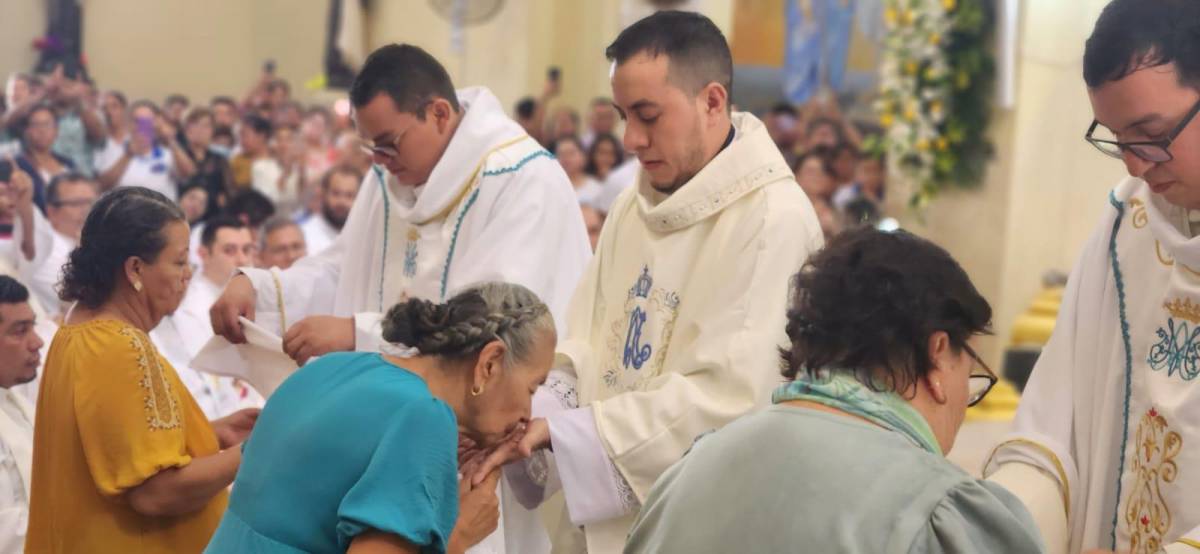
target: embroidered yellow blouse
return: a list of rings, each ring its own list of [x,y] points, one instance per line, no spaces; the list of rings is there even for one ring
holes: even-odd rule
[[[192,459],[218,453],[218,441],[208,421],[171,366],[158,354],[146,334],[124,323],[107,319],[62,327],[55,336],[47,357],[36,414],[31,503],[26,552],[43,554],[103,552],[130,554],[153,553],[189,553],[203,551],[227,505],[227,493],[222,492],[199,512],[180,517],[158,518],[144,516],[131,509],[122,494],[165,468],[186,466]]]

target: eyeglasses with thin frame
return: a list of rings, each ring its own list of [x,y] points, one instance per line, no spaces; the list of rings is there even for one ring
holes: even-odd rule
[[[963,345],[963,348],[974,361],[971,374],[969,375],[968,388],[968,407],[974,406],[981,402],[999,380],[995,373],[989,368],[972,348],[968,345]],[[984,372],[982,373],[975,373],[976,366]]]
[[[361,143],[360,148],[367,154],[373,156],[377,155],[390,159],[398,156],[399,152],[398,144],[406,133],[405,132],[398,135],[387,144],[378,146],[373,144],[373,142],[365,139],[360,139]]]
[[[1098,121],[1094,119],[1085,136],[1085,139],[1103,153],[1111,157],[1121,159],[1123,151],[1128,151],[1144,161],[1155,163],[1164,163],[1173,160],[1173,156],[1169,150],[1172,143],[1200,111],[1200,101],[1198,101],[1181,121],[1165,138],[1158,140],[1124,142],[1094,138],[1093,134],[1099,125]]]

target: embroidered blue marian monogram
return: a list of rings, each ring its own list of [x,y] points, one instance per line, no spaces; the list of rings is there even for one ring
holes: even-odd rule
[[[648,344],[641,344],[643,327],[647,318],[646,312],[639,306],[635,306],[630,316],[624,348],[623,364],[626,369],[632,368],[637,370],[641,369],[646,361],[650,359],[652,351],[652,346]],[[643,271],[636,284],[630,291],[630,298],[647,298],[652,287],[653,281],[649,273],[648,267],[644,266]]]
[[[1188,298],[1167,303],[1163,306],[1170,312],[1165,328],[1161,327],[1156,331],[1158,341],[1151,347],[1147,361],[1151,368],[1157,371],[1165,370],[1168,376],[1173,376],[1177,373],[1185,381],[1190,381],[1200,375],[1200,327],[1197,323],[1200,318],[1200,311]]]
[[[655,287],[655,283],[648,265],[644,265],[633,286],[628,290],[623,318],[612,321],[612,330],[608,344],[612,355],[603,374],[604,383],[610,388],[620,390],[634,390],[660,373],[671,337],[680,302],[679,296],[674,292]]]

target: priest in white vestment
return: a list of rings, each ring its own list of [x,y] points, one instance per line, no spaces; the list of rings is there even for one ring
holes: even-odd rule
[[[205,226],[198,251],[201,262],[200,270],[193,275],[183,299],[176,311],[163,319],[149,334],[155,345],[171,364],[201,409],[211,421],[230,415],[240,409],[262,407],[262,397],[250,387],[231,378],[214,375],[191,367],[191,361],[213,334],[209,311],[225,283],[237,269],[253,260],[255,246],[250,231],[241,221],[228,216],[219,216],[209,220]]]
[[[1042,353],[1025,390],[1012,433],[991,455],[984,473],[1017,493],[1035,516],[1049,552],[1107,551],[1184,553],[1200,551],[1200,325],[1200,117],[1200,51],[1195,48],[1200,32],[1200,3],[1117,0],[1105,8],[1085,49],[1083,72],[1096,119],[1086,136],[1099,150],[1124,161],[1130,176],[1109,193],[1098,192],[1096,200],[1108,206],[1070,277],[1054,332]]]
[[[496,97],[485,88],[468,88],[455,92],[444,69],[424,51],[408,45],[390,45],[377,50],[366,63],[350,93],[358,132],[368,140],[376,165],[365,178],[341,234],[325,252],[302,259],[286,271],[244,268],[233,278],[213,310],[214,331],[237,343],[245,341],[235,317],[246,314],[263,326],[284,333],[284,349],[298,361],[338,350],[379,351],[382,346],[380,323],[383,313],[402,299],[413,297],[442,301],[466,286],[490,280],[521,284],[538,294],[553,312],[562,337],[567,303],[592,254],[575,195],[565,174],[553,158],[515,122],[508,118]],[[471,551],[536,554],[549,550],[548,538],[536,512],[529,512],[502,494],[502,529]]]
[[[14,387],[34,380],[40,365],[40,350],[44,344],[35,330],[37,316],[28,301],[30,297],[28,289],[11,277],[0,275],[0,554],[19,554],[23,552],[28,520],[29,497],[31,474],[34,412],[30,402],[13,391]]]
[[[562,527],[553,534],[555,552],[619,553],[640,505],[658,476],[682,457],[697,437],[769,402],[772,389],[783,380],[777,370],[780,346],[787,342],[784,332],[789,285],[809,254],[822,247],[822,235],[811,206],[761,122],[750,114],[729,112],[730,52],[723,36],[709,19],[694,13],[660,12],[624,30],[607,52],[615,64],[612,80],[614,102],[626,123],[624,142],[645,167],[638,184],[618,197],[604,226],[595,256],[571,303],[565,340],[559,341],[558,367],[534,399],[534,416],[519,447],[526,452],[544,447],[525,463],[505,466],[506,475],[523,503],[534,505],[561,486],[567,504]],[[482,467],[489,469],[501,452]]]

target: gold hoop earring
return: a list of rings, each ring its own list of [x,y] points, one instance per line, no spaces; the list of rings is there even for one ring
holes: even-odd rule
[[[483,390],[484,390],[482,386],[473,386],[470,392],[472,397],[476,397],[482,394]]]

